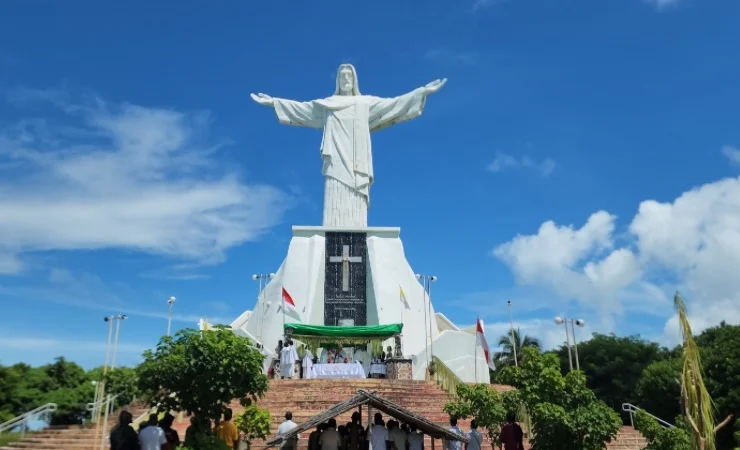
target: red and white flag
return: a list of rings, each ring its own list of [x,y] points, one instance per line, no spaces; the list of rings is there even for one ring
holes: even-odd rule
[[[282,291],[282,293],[283,305],[286,311],[288,310],[297,311],[296,306],[292,298],[286,289],[283,286]]]
[[[493,361],[487,341],[485,336],[484,327],[482,320],[478,318],[476,328],[476,338],[482,347],[484,352],[485,358],[488,366],[491,370],[495,370],[495,365]]]

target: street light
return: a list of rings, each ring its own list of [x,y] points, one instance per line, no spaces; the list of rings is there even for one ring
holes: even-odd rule
[[[435,282],[439,279],[433,275],[415,274],[416,278],[423,281],[422,285],[424,290],[423,301],[429,298],[428,305],[424,305],[425,319],[425,328],[429,327],[424,334],[428,331],[429,337],[429,350],[431,354],[433,358],[433,348],[432,325],[433,318],[431,311],[431,283]],[[429,322],[427,327],[427,309],[429,309]],[[427,364],[429,367],[429,355],[427,358]]]
[[[114,317],[117,320],[116,331],[113,349],[113,353],[111,366],[111,370],[115,368],[115,362],[117,353],[118,341],[121,323],[123,320],[127,319],[127,315],[119,315]]]
[[[167,336],[171,336],[171,324],[173,305],[177,299],[173,296],[167,300],[167,302],[169,306],[168,319],[167,332]]]
[[[257,300],[259,301],[261,296],[264,298],[262,294],[263,290],[263,280],[267,279],[271,279],[275,277],[275,273],[270,273],[266,274],[252,274],[252,280],[259,281],[258,296]],[[263,330],[264,316],[266,312],[270,305],[269,301],[261,312],[260,323],[260,327],[259,338],[260,342],[264,347],[263,336]]]
[[[515,363],[515,367],[518,367],[518,362],[517,351],[516,347],[517,343],[515,337],[512,310],[512,305],[511,301],[507,301],[508,308],[510,317],[510,328],[512,344],[513,354]]]
[[[575,333],[575,326],[583,327],[585,325],[585,321],[581,319],[575,319],[577,320],[570,319],[571,325],[573,340],[575,354],[576,366],[576,370],[580,370],[579,358],[578,354],[576,334]]]
[[[576,364],[576,370],[580,370],[579,361],[577,350],[577,346],[575,334],[575,325],[582,327],[585,325],[585,321],[581,319],[571,319],[560,317],[556,317],[554,320],[557,325],[564,325],[566,333],[566,345],[568,349],[569,363],[570,371],[574,370],[573,369],[573,357],[570,344],[570,333],[568,329],[568,323],[570,322],[571,327],[573,336]]]

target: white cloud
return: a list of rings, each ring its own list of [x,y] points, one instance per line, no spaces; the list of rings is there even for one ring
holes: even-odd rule
[[[221,169],[213,155],[221,145],[207,139],[210,119],[207,113],[185,113],[167,109],[149,108],[128,104],[112,105],[99,99],[71,101],[68,93],[25,89],[14,92],[11,103],[24,107],[37,102],[56,107],[40,118],[27,118],[4,126],[0,132],[0,273],[17,273],[24,267],[18,257],[26,252],[50,250],[128,249],[205,263],[220,262],[229,248],[255,238],[279,221],[288,204],[288,198],[280,191],[270,186],[244,183],[235,172]]]
[[[680,1],[681,0],[643,0],[647,3],[654,6],[659,10],[660,10],[664,9],[668,7],[677,5]]]
[[[0,337],[0,348],[28,351],[51,350],[63,351],[72,348],[77,350],[100,351],[104,351],[106,346],[106,341],[97,342],[78,340],[66,340],[55,338],[41,338],[33,336],[25,337],[17,337]],[[149,347],[142,344],[118,344],[118,352],[140,354]]]
[[[723,155],[729,159],[732,164],[740,165],[740,149],[732,146],[724,146],[722,150]]]
[[[522,168],[532,170],[544,177],[548,176],[552,173],[556,166],[554,159],[546,158],[540,161],[536,161],[530,157],[525,155],[519,158],[503,153],[497,153],[495,159],[486,168],[491,172],[498,173],[508,169]]]
[[[614,236],[616,226],[614,216],[602,211],[593,214],[583,227],[559,226],[550,221],[543,224],[536,234],[517,237],[495,249],[494,254],[508,265],[521,283],[546,288],[560,296],[578,300],[584,309],[599,309],[608,316],[618,312],[621,308],[660,315],[668,320],[673,314],[669,300],[670,294],[677,289],[684,295],[695,330],[700,331],[723,320],[740,324],[740,280],[735,269],[740,266],[740,178],[729,178],[706,184],[682,194],[672,202],[643,201],[626,231],[626,244],[617,248]],[[616,307],[604,307],[612,301]],[[666,334],[673,327],[667,323]]]
[[[519,330],[522,337],[529,336],[539,339],[542,350],[549,350],[557,348],[565,344],[565,330],[563,325],[556,325],[552,319],[546,319],[534,318],[526,320],[514,322],[514,328]],[[499,351],[500,347],[497,345],[500,337],[504,335],[509,335],[511,328],[510,322],[507,321],[503,322],[497,322],[485,325],[486,337],[489,345],[493,351]],[[587,323],[584,327],[576,327],[576,334],[577,342],[582,342],[591,338],[593,334],[590,324]]]

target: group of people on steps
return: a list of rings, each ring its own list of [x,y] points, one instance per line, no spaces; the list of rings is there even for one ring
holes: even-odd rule
[[[316,429],[310,433],[308,440],[308,450],[424,450],[424,434],[417,430],[414,424],[402,424],[392,419],[386,423],[380,413],[375,413],[373,425],[366,428],[362,428],[360,414],[355,412],[347,424],[339,426],[334,418],[318,425]],[[517,423],[513,414],[509,414],[505,425],[501,427],[500,442],[504,450],[523,450],[523,431]],[[484,437],[479,430],[475,420],[471,420],[471,430],[465,434],[457,425],[457,419],[451,417],[449,431],[458,435],[467,437],[468,441],[464,450],[482,450]],[[298,426],[292,420],[292,412],[286,412],[284,421],[277,430],[277,436],[286,436]],[[294,435],[282,442],[280,450],[297,450],[299,435]],[[462,441],[446,440],[444,450],[462,450]]]

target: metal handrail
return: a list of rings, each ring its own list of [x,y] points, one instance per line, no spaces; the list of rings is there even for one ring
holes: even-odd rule
[[[91,412],[91,423],[95,423],[98,415],[97,412],[102,411],[105,406],[105,412],[106,416],[110,411],[112,414],[113,410],[110,406],[121,394],[116,394],[116,395],[101,399],[87,404],[86,406],[86,410]]]
[[[634,422],[633,415],[639,411],[643,412],[654,419],[660,424],[665,427],[670,428],[674,428],[675,426],[664,420],[659,418],[656,416],[649,413],[643,409],[629,403],[622,403],[622,412],[629,412],[631,426],[634,428]]]
[[[457,387],[464,383],[443,361],[435,356],[432,356],[432,361],[436,368],[436,375],[437,373],[436,381],[438,385],[452,397],[457,397]]]
[[[44,414],[50,414],[56,411],[59,406],[55,403],[49,403],[18,416],[5,422],[0,425],[0,434],[5,431],[21,426],[21,438],[24,436],[25,430],[29,419]]]

